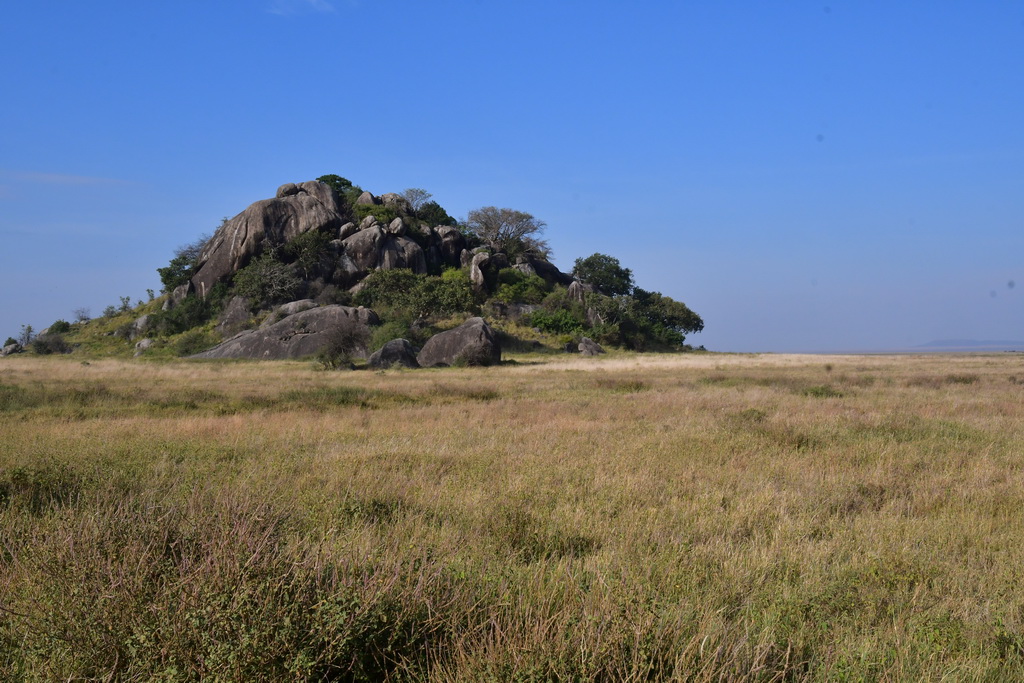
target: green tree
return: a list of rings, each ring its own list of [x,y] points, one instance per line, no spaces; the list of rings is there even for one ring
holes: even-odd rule
[[[588,257],[576,259],[572,272],[573,276],[584,282],[594,286],[600,292],[608,296],[627,295],[633,291],[634,284],[631,270],[622,267],[618,259],[604,254],[596,253]]]
[[[551,254],[547,243],[539,238],[546,226],[544,222],[534,218],[531,214],[507,208],[498,208],[491,206],[470,211],[467,217],[466,226],[470,233],[491,249],[505,253],[511,257],[522,255],[546,258]]]
[[[417,211],[417,218],[426,223],[431,227],[442,225],[453,226],[457,225],[457,221],[451,216],[435,201],[429,201],[422,205]]]
[[[203,248],[212,237],[208,234],[203,234],[192,242],[177,248],[173,257],[168,266],[156,269],[163,285],[163,292],[170,293],[179,286],[188,283],[194,273],[201,252]],[[222,219],[222,225],[229,219]]]
[[[541,303],[550,291],[551,286],[538,275],[527,275],[513,268],[505,268],[498,273],[498,287],[493,299],[499,302],[508,304],[515,303],[537,304]]]
[[[320,230],[311,230],[297,236],[283,246],[282,250],[287,260],[294,263],[297,268],[302,271],[304,279],[309,280],[322,265],[329,249],[330,236]]]
[[[361,187],[355,185],[348,179],[335,174],[329,174],[318,177],[316,180],[332,187],[339,196],[345,200],[348,204],[353,205],[363,191]]]
[[[253,308],[290,300],[297,294],[301,285],[300,279],[296,276],[291,267],[275,259],[273,253],[265,253],[234,274],[235,293],[251,300]]]
[[[376,270],[364,280],[363,288],[355,295],[356,304],[387,310],[392,318],[422,318],[447,316],[474,310],[473,292],[468,276],[459,269],[446,270],[440,277],[416,274],[407,269]]]

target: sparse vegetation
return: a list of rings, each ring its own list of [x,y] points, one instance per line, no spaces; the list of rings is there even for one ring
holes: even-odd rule
[[[308,363],[136,363],[24,355],[6,360],[0,382],[0,674],[4,680],[697,680],[1020,680],[1024,675],[1024,599],[1019,591],[1024,510],[1020,455],[1024,450],[1024,383],[1019,355],[807,358],[703,354],[663,356],[618,353],[595,359],[533,355],[520,365],[418,372],[317,373]]]

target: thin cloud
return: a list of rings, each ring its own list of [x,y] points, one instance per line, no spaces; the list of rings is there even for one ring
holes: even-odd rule
[[[268,9],[269,13],[285,16],[303,13],[333,13],[336,11],[334,6],[326,0],[273,0]]]

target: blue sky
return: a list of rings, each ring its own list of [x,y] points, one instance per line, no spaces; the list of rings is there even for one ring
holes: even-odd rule
[[[1024,340],[1024,2],[718,2],[291,0],[72,3],[42,0],[5,6],[0,38],[0,337],[16,336],[22,323],[41,328],[83,306],[97,314],[124,295],[142,299],[175,249],[287,183],[337,172],[376,194],[421,186],[457,218],[485,204],[524,210],[545,221],[556,264],[568,271],[576,257],[609,253],[633,270],[637,284],[685,302],[705,319],[706,331],[690,340],[724,351],[815,351],[899,349],[943,338]]]

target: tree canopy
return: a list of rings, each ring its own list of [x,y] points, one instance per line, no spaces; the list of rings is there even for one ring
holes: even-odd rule
[[[162,282],[164,292],[169,293],[179,286],[188,283],[192,276],[201,250],[212,237],[208,234],[203,234],[192,242],[178,247],[168,266],[156,269]]]
[[[547,243],[539,237],[547,224],[527,213],[507,208],[499,208],[489,206],[469,211],[466,223],[467,230],[485,245],[496,251],[504,252],[511,257],[522,255],[546,258],[551,254]]]
[[[596,253],[588,257],[576,259],[573,270],[572,275],[582,281],[592,285],[601,293],[609,296],[624,295],[630,294],[634,287],[631,269],[623,268],[617,258],[603,254]]]

